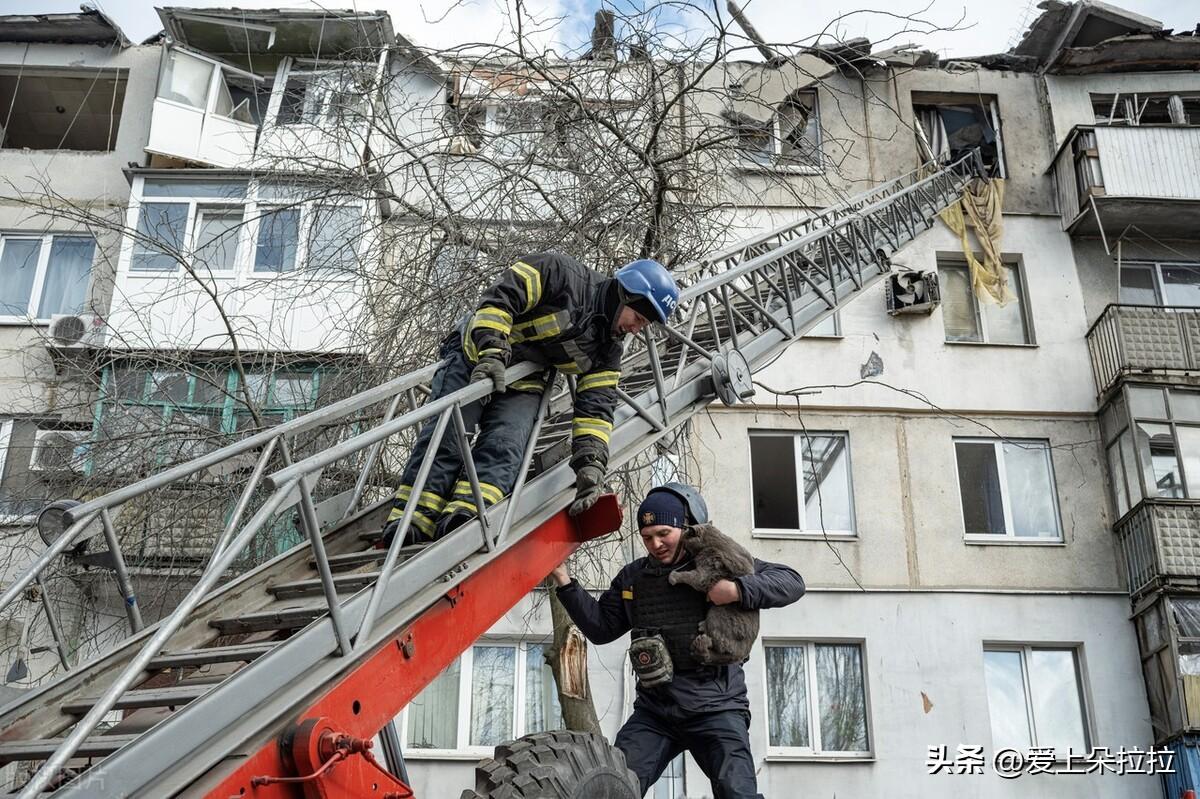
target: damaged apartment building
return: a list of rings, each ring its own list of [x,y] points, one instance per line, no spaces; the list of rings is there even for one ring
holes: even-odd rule
[[[668,220],[685,220],[663,246],[703,275],[707,256],[845,201],[869,208],[875,191],[928,166],[978,158],[987,186],[893,257],[893,278],[824,320],[761,374],[753,402],[710,410],[685,443],[716,524],[762,558],[797,567],[810,588],[799,604],[762,614],[762,636],[746,667],[756,768],[763,794],[958,796],[967,780],[983,796],[1177,797],[1196,784],[1200,634],[1200,314],[1200,36],[1101,2],[1046,0],[1020,43],[1006,53],[948,60],[914,45],[877,50],[866,39],[784,53],[761,40],[705,71],[664,133],[665,147],[699,142],[665,195]],[[134,45],[100,12],[0,18],[0,169],[12,182],[0,199],[0,505],[5,515],[5,576],[36,555],[53,532],[47,503],[81,498],[330,402],[339,375],[379,361],[371,341],[393,334],[379,311],[414,278],[400,266],[423,259],[453,305],[503,229],[553,230],[555,212],[597,220],[597,239],[622,246],[620,158],[572,162],[581,108],[622,107],[636,121],[651,55],[600,30],[587,57],[539,71],[504,60],[422,52],[379,13],[160,8],[161,35]],[[517,606],[397,717],[395,729],[419,796],[455,795],[498,742],[560,723],[552,679],[540,656],[551,628],[544,602]],[[33,594],[4,628],[6,688],[23,690],[61,669],[56,639],[74,662],[129,630],[103,537],[98,535],[51,580],[63,596],[56,635],[45,621],[54,605]],[[170,606],[176,580],[213,546],[204,485],[178,503],[188,521],[130,520],[126,554],[151,618]],[[594,703],[610,740],[630,711],[635,685],[620,642],[590,650]],[[1109,762],[1086,774],[1000,776],[989,758],[1005,747]],[[710,785],[691,757],[679,756],[650,795],[707,797]],[[1174,774],[1154,773],[1131,755],[1155,747],[1172,752]],[[282,528],[261,559],[301,539]],[[681,82],[696,65],[671,64]],[[347,487],[328,475],[329,496]]]

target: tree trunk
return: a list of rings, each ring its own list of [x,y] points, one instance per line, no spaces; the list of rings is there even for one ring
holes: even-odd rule
[[[587,640],[573,623],[557,596],[557,589],[550,585],[549,596],[553,628],[553,643],[545,652],[545,658],[553,673],[566,729],[576,731],[601,734],[600,726],[591,693],[587,667]]]

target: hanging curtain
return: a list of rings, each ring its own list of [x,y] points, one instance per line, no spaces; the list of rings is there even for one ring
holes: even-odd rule
[[[936,108],[931,107],[918,110],[915,113],[917,124],[916,129],[919,148],[922,154],[923,160],[936,160],[943,163],[950,158],[949,138],[942,117]]]
[[[1002,209],[1004,190],[1004,180],[1000,178],[977,178],[969,182],[961,198],[940,213],[939,218],[959,237],[964,256],[970,268],[972,288],[976,298],[1003,306],[1015,298],[1008,284],[1008,277],[1000,256],[1000,241],[1002,233]],[[984,256],[982,263],[975,258],[974,249],[967,234],[968,222],[974,231]]]

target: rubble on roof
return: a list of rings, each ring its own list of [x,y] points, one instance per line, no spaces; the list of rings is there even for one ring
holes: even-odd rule
[[[888,66],[908,68],[927,67],[938,67],[940,59],[938,55],[932,51],[924,49],[918,45],[910,43],[886,49],[871,54],[871,58]]]
[[[0,16],[0,42],[107,45],[115,44],[123,48],[131,44],[119,27],[107,15],[92,7],[83,4],[79,13],[46,14],[21,14]]]
[[[298,56],[315,58],[333,53],[348,53],[356,50],[375,49],[392,44],[395,38],[389,16],[384,12],[357,12],[349,10],[268,9],[167,7],[156,9],[167,35],[178,43],[206,53],[245,57],[248,53]]]
[[[1040,68],[1053,72],[1066,51],[1091,49],[1121,38],[1135,37],[1143,34],[1163,35],[1162,22],[1095,0],[1079,0],[1074,3],[1065,3],[1060,0],[1044,0],[1037,6],[1044,11],[1031,25],[1011,54],[1035,59]],[[1136,58],[1138,53],[1127,54]]]
[[[871,53],[871,43],[866,37],[859,37],[825,46],[815,46],[803,48],[802,52],[813,55],[836,67],[843,72],[857,73],[868,67],[874,66],[878,63]]]

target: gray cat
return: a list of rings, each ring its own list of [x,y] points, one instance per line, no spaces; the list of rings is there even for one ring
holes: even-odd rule
[[[686,527],[680,542],[695,560],[695,569],[671,571],[668,579],[672,585],[683,584],[705,594],[720,580],[754,574],[754,559],[745,548],[707,523]],[[741,663],[747,659],[759,631],[759,610],[744,610],[738,602],[711,606],[691,647],[692,654],[703,663],[710,665]]]

